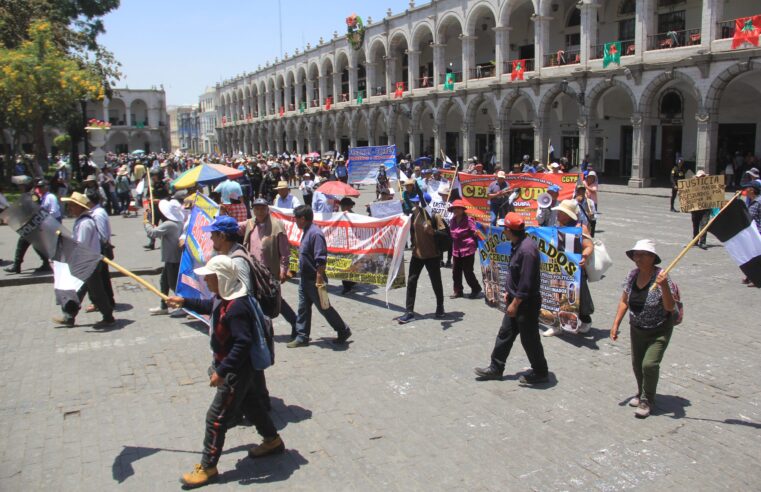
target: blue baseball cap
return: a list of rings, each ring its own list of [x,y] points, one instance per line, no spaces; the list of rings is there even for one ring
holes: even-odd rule
[[[548,193],[549,192],[554,192],[559,193],[560,191],[561,190],[559,186],[555,184],[551,185],[547,188]]]
[[[201,227],[203,232],[221,232],[227,234],[238,234],[239,228],[237,221],[233,217],[225,215],[220,215],[209,225]]]
[[[420,201],[419,193],[409,198],[410,202],[417,203]],[[429,193],[424,193],[423,197],[426,202],[426,203],[430,203],[432,199]]]

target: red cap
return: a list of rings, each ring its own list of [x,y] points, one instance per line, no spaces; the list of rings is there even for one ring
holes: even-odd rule
[[[523,230],[525,226],[524,218],[519,214],[514,212],[509,212],[505,217],[504,222],[505,226],[512,230]]]
[[[454,208],[460,208],[467,209],[467,205],[465,201],[461,199],[458,199],[453,202],[452,202],[448,208],[450,210]]]

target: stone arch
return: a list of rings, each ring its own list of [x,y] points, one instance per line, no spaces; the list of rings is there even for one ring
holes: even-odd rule
[[[439,126],[446,123],[446,117],[452,107],[457,107],[462,116],[464,122],[467,108],[460,98],[450,97],[440,102],[435,113],[435,120]]]
[[[388,48],[385,36],[377,35],[372,38],[368,40],[367,44],[368,48],[367,52],[369,55],[369,59],[372,60],[375,58],[376,51],[382,47],[384,54],[388,53]]]
[[[437,26],[427,21],[416,23],[411,38],[411,43],[412,49],[417,49],[419,44],[423,40],[425,35],[430,35],[435,41],[435,36],[434,34]]]
[[[525,98],[528,102],[532,111],[536,116],[536,111],[537,111],[534,99],[526,91],[519,89],[515,89],[505,95],[499,107],[500,121],[504,123],[507,122],[508,115],[513,107],[521,98]]]
[[[131,115],[133,116],[132,121],[132,126],[148,126],[148,106],[146,102],[141,98],[137,98],[132,100],[129,106],[129,110]]]
[[[435,118],[436,112],[436,108],[433,103],[429,100],[425,100],[415,104],[412,109],[410,117],[411,123],[411,128],[420,128],[421,124],[421,118],[426,109],[430,110]]]
[[[563,88],[563,83],[557,83],[548,90],[542,98],[538,110],[537,115],[544,120],[548,115],[555,98],[562,93],[564,93],[577,97],[577,92],[570,84]]]
[[[454,11],[451,11],[444,14],[438,21],[435,28],[435,43],[441,43],[446,41],[442,39],[442,30],[450,24],[450,23],[455,22],[459,26],[461,33],[465,32],[464,28],[465,24],[464,20],[460,14]]]
[[[718,75],[714,79],[706,93],[705,101],[702,107],[711,114],[717,114],[719,110],[719,105],[723,92],[732,81],[738,76],[751,71],[759,69],[761,65],[749,60],[746,62],[740,62],[730,66]]]
[[[401,38],[404,42],[407,47],[411,46],[410,45],[410,39],[406,30],[404,29],[396,29],[388,36],[389,42],[389,51],[395,46],[399,44]]]
[[[319,76],[322,77],[327,75],[327,70],[330,69],[330,73],[333,73],[334,67],[333,58],[334,57],[330,54],[324,56],[320,59],[319,72]]]
[[[472,5],[469,10],[466,17],[465,28],[463,32],[468,35],[472,35],[476,34],[476,22],[479,18],[479,15],[486,11],[490,12],[496,23],[499,18],[498,14],[495,10],[491,2],[487,0],[483,0]]]
[[[495,124],[499,123],[499,116],[498,109],[499,107],[493,95],[489,94],[479,93],[469,101],[466,103],[464,115],[466,121],[472,121],[475,119],[477,110],[479,109],[484,102],[491,104],[495,112],[492,118]]]
[[[591,89],[586,97],[588,107],[590,110],[594,110],[600,98],[611,88],[615,87],[623,89],[629,97],[633,108],[637,108],[637,100],[629,85],[615,79],[605,79],[598,83]]]
[[[522,6],[524,2],[517,0],[509,0],[504,2],[500,10],[499,14],[497,18],[498,26],[502,27],[505,26],[505,27],[510,25],[510,16],[517,6]],[[527,2],[531,4],[533,8],[533,13],[538,12],[537,3],[539,3],[535,0],[527,0]]]
[[[691,90],[691,94],[695,99],[699,105],[703,106],[703,99],[699,89],[692,78],[680,71],[670,70],[663,73],[650,82],[641,95],[637,106],[639,111],[644,117],[648,117],[652,116],[650,111],[653,101],[665,84],[671,81],[680,81],[685,83]]]

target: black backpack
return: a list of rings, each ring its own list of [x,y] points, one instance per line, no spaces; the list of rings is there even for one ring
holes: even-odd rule
[[[230,256],[234,258],[238,257],[245,258],[249,265],[250,281],[252,290],[251,294],[256,298],[264,314],[272,319],[276,318],[280,314],[281,302],[280,291],[278,283],[273,277],[268,268],[261,262],[251,256],[245,249],[241,247],[235,250]]]

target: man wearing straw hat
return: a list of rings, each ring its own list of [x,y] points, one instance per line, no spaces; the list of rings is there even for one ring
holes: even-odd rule
[[[64,326],[74,326],[76,317],[80,309],[80,305],[85,293],[89,292],[92,301],[102,316],[102,320],[94,325],[95,328],[103,328],[114,325],[113,308],[103,283],[101,271],[96,268],[78,292],[79,302],[69,302],[62,307],[63,316],[53,318],[54,323]],[[72,237],[83,246],[98,254],[101,254],[101,241],[95,221],[90,214],[90,209],[88,197],[75,191],[71,196],[62,198],[63,202],[67,203],[70,215],[77,217],[73,227]]]
[[[273,205],[276,207],[286,209],[294,209],[302,203],[295,196],[290,193],[288,182],[283,180],[279,182],[275,189],[277,196],[275,197]]]

